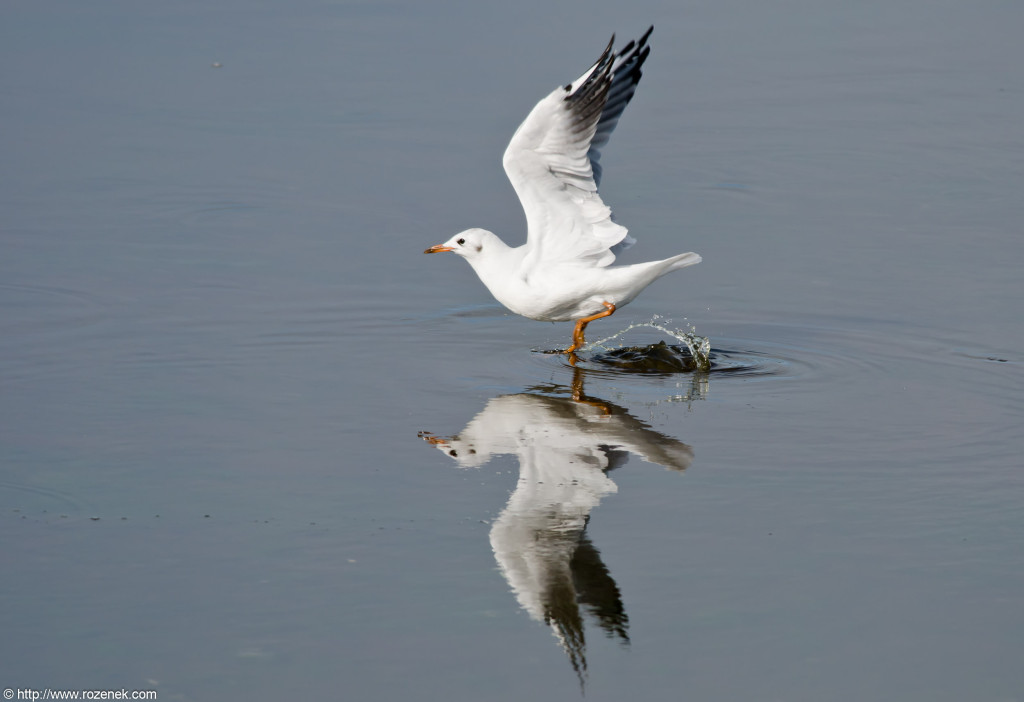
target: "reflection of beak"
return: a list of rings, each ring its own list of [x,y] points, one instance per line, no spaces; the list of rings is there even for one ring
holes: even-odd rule
[[[433,445],[437,446],[439,445],[444,446],[448,444],[448,441],[442,438],[434,436],[431,431],[419,431],[418,436]],[[429,250],[424,253],[431,253]]]
[[[435,245],[425,250],[424,253],[428,254],[442,252],[450,252],[455,251],[453,247],[442,245]]]

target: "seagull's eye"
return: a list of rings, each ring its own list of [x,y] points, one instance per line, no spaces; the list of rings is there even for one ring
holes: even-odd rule
[[[461,245],[465,244],[465,239],[463,238],[461,238],[457,240],[457,244]]]

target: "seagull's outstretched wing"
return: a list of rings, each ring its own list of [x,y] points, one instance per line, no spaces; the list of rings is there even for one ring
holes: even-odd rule
[[[612,247],[632,244],[626,228],[612,221],[611,213],[598,194],[601,171],[599,163],[600,150],[605,144],[631,98],[642,75],[641,68],[650,51],[647,41],[652,27],[637,41],[631,41],[618,52],[613,51],[614,36],[596,63],[575,81],[554,91],[538,103],[517,130],[504,154],[503,165],[524,207],[528,225],[527,262],[576,261],[583,265],[607,266],[616,258]]]

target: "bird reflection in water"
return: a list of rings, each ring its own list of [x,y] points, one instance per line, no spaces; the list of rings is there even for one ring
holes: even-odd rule
[[[654,430],[617,405],[583,393],[583,371],[576,368],[572,388],[550,385],[491,399],[458,435],[446,438],[422,431],[419,435],[468,469],[483,466],[495,455],[512,454],[519,458],[520,472],[517,486],[499,517],[492,523],[490,542],[501,572],[529,617],[550,626],[583,686],[587,667],[583,616],[590,616],[608,636],[628,645],[628,619],[618,587],[586,533],[589,515],[602,498],[618,489],[607,473],[624,464],[630,453],[680,473],[690,465],[694,454],[688,445]]]

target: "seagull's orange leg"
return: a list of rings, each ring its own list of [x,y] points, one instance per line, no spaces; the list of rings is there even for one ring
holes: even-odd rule
[[[607,416],[611,415],[611,410],[607,404],[599,400],[589,398],[584,393],[584,372],[575,366],[575,354],[572,352],[570,361],[574,370],[572,385],[571,399],[575,402],[582,403],[599,409],[603,414]]]
[[[602,312],[578,320],[574,329],[573,336],[573,344],[562,353],[573,355],[575,351],[583,346],[585,342],[584,335],[584,331],[588,323],[597,319],[609,316],[615,312],[616,306],[612,303],[606,301],[602,303],[606,309]]]

